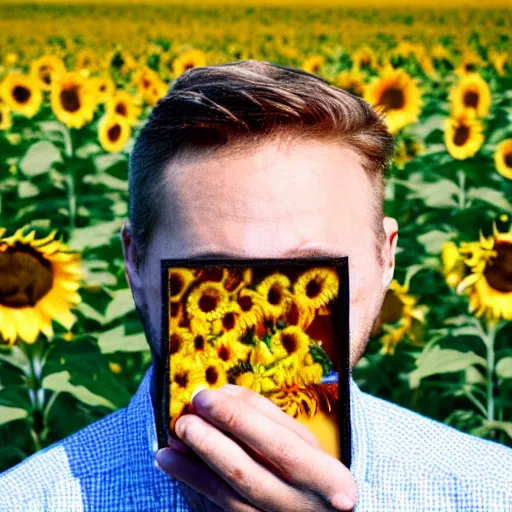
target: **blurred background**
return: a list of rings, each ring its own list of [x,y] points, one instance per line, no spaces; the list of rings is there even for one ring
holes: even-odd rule
[[[119,229],[127,214],[127,164],[132,143],[149,112],[176,77],[193,67],[252,58],[299,68],[319,75],[382,109],[397,143],[386,190],[386,213],[399,221],[397,269],[366,353],[353,372],[361,389],[469,433],[512,446],[512,52],[512,13],[505,2],[437,2],[385,2],[314,1],[280,2],[276,7],[271,0],[240,3],[107,0],[68,3],[63,1],[30,2],[3,0],[0,22],[0,470],[4,470],[50,444],[127,405],[152,360],[125,276]]]

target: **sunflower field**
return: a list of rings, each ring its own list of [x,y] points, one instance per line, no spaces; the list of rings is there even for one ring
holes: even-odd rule
[[[177,77],[193,67],[251,58],[304,69],[365,99],[383,112],[397,142],[386,188],[386,214],[395,217],[400,225],[395,274],[366,353],[353,371],[361,389],[467,432],[512,446],[512,11],[507,9],[353,8],[347,3],[326,0],[324,5],[219,5],[212,0],[202,6],[158,1],[23,2],[6,0],[0,18],[0,471],[129,403],[152,359],[124,272],[120,228],[127,215],[127,170],[131,146],[147,115]]]

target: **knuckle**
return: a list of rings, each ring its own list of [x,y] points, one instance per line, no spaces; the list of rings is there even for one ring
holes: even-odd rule
[[[278,444],[277,451],[277,457],[280,465],[286,468],[291,467],[296,467],[301,457],[298,449],[296,444],[291,439],[282,438]]]
[[[239,416],[241,402],[237,399],[233,399],[235,400],[230,400],[223,403],[222,415],[218,416],[229,430],[237,429],[239,422],[240,414]]]

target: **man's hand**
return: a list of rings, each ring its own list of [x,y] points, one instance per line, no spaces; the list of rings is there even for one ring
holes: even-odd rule
[[[351,511],[357,500],[357,486],[349,470],[339,461],[323,451],[316,437],[306,428],[265,397],[244,387],[227,384],[215,390],[207,389],[199,391],[193,398],[192,404],[197,414],[186,414],[179,418],[175,425],[175,432],[182,441],[170,440],[170,447],[159,450],[155,458],[160,467],[174,478],[191,487],[227,512],[267,511],[272,512],[319,512],[336,510]]]

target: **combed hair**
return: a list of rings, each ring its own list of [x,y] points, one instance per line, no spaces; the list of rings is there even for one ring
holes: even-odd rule
[[[164,200],[165,183],[171,179],[167,175],[170,163],[182,158],[203,158],[220,150],[224,153],[247,151],[249,147],[263,144],[277,137],[289,136],[301,141],[331,141],[353,150],[359,155],[362,166],[374,184],[375,195],[371,199],[378,245],[385,237],[382,224],[386,170],[393,151],[394,141],[382,117],[364,100],[330,84],[322,78],[302,70],[261,61],[250,59],[217,65],[196,67],[185,72],[174,81],[165,96],[157,103],[140,131],[131,154],[129,168],[129,216],[138,256],[137,266],[143,260]]]

